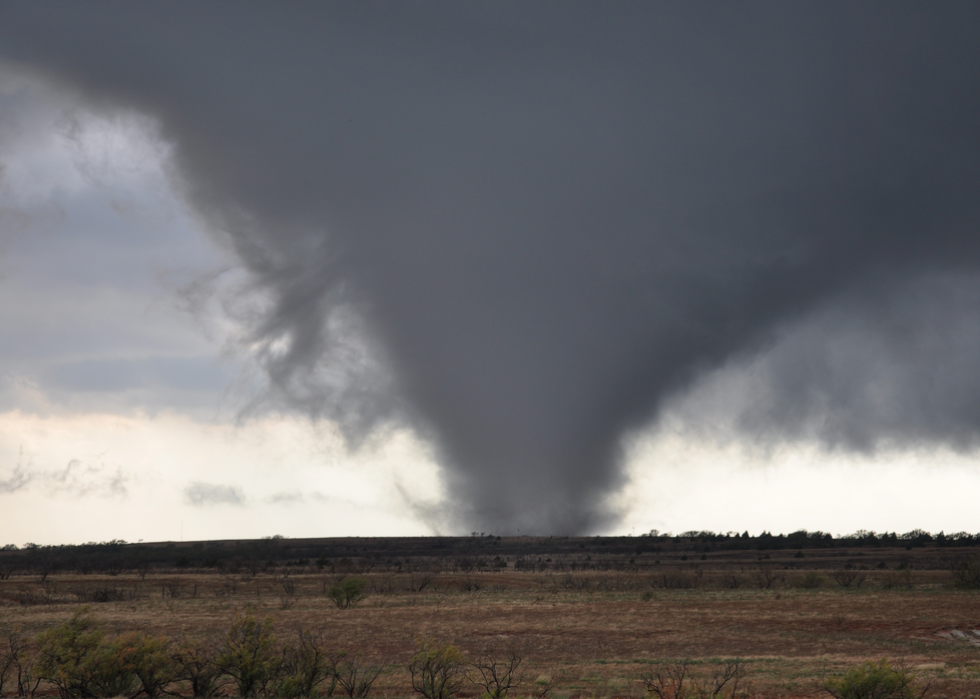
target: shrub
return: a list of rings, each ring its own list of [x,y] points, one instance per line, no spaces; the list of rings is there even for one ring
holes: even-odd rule
[[[135,695],[138,682],[133,661],[134,649],[130,647],[121,639],[108,640],[104,638],[91,652],[86,660],[85,667],[88,686],[94,693],[87,696],[111,697]]]
[[[13,654],[8,643],[4,647],[0,647],[0,696],[2,696],[6,679],[14,664]]]
[[[108,639],[85,608],[61,624],[43,633],[38,638],[39,654],[36,676],[51,682],[57,687],[62,697],[122,696],[144,693],[149,697],[159,696],[164,688],[173,678],[172,662],[165,641],[143,633],[132,633]],[[18,675],[23,674],[22,663],[18,667]]]
[[[329,679],[334,680],[327,692],[328,696],[333,694],[335,687],[334,662],[329,658],[324,650],[320,635],[301,629],[295,643],[287,645],[283,648],[280,672],[274,683],[273,694],[284,699],[313,696],[318,685]]]
[[[221,688],[220,678],[222,673],[215,660],[217,652],[213,644],[208,643],[184,641],[178,645],[173,657],[174,663],[175,679],[187,681],[191,685],[192,697],[212,697],[217,695]]]
[[[354,607],[364,598],[364,591],[367,586],[367,581],[359,578],[347,578],[333,584],[328,590],[326,595],[334,602],[338,608],[345,609]]]
[[[815,571],[809,571],[803,576],[795,581],[796,586],[805,589],[815,589],[822,586],[825,579],[823,575]]]
[[[96,697],[96,689],[92,676],[94,657],[105,636],[85,607],[75,613],[70,619],[38,636],[39,658],[36,668],[36,676],[55,684],[62,699],[76,697]]]
[[[891,665],[887,659],[876,662],[868,661],[852,668],[841,678],[824,682],[824,690],[837,699],[922,699],[930,687],[921,687],[905,665]]]
[[[363,663],[361,656],[342,653],[338,657],[334,669],[334,677],[346,695],[352,699],[361,699],[368,696],[371,687],[383,669],[383,665],[372,665]]]
[[[278,671],[280,662],[272,627],[273,623],[270,617],[259,623],[250,612],[236,617],[220,646],[215,661],[216,665],[237,683],[239,695],[244,698],[254,697],[263,693]]]
[[[431,639],[420,637],[416,639],[416,651],[409,666],[413,689],[427,699],[449,699],[457,693],[466,680],[464,671],[465,661],[458,647],[451,645],[436,646],[435,642]]]
[[[846,568],[833,571],[832,577],[839,586],[843,588],[849,587],[853,584],[860,588],[865,579],[865,575],[852,569]]]
[[[470,665],[476,670],[477,676],[471,681],[485,690],[486,696],[490,699],[504,699],[510,690],[516,688],[522,683],[525,673],[523,652],[515,647],[501,653],[491,648],[485,648]]]
[[[666,663],[658,663],[640,677],[641,681],[645,686],[649,694],[660,699],[680,699],[686,695],[684,686],[688,675],[688,665],[681,663],[676,664]]]
[[[889,590],[897,588],[908,589],[913,589],[913,584],[910,569],[904,569],[891,571],[881,576],[879,583],[883,589]]]
[[[971,588],[980,588],[980,554],[958,558],[950,563],[950,570],[957,585],[962,587]]]
[[[3,651],[3,677],[0,677],[0,694],[4,683],[8,678],[16,687],[16,694],[20,697],[33,697],[36,692],[41,681],[36,672],[37,656],[37,647],[29,638],[14,629],[7,637]]]
[[[737,659],[717,668],[710,674],[697,674],[691,673],[686,663],[660,663],[653,666],[648,672],[641,676],[641,681],[646,687],[649,694],[660,699],[718,699],[740,696],[738,692],[739,685],[746,676],[746,669],[741,660]]]
[[[139,684],[139,691],[151,698],[160,696],[165,686],[175,679],[176,673],[169,642],[165,640],[144,633],[136,632],[121,636],[113,645],[117,653],[126,658]]]

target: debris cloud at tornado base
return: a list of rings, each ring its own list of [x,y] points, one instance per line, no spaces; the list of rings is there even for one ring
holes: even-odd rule
[[[978,379],[980,287],[980,10],[970,5],[779,3],[707,6],[645,3],[609,6],[563,3],[268,4],[16,4],[0,9],[0,56],[10,66],[65,86],[92,110],[134,110],[152,117],[173,149],[175,175],[190,203],[226,238],[268,304],[249,316],[245,343],[263,364],[278,405],[337,422],[353,444],[391,423],[411,426],[431,441],[447,474],[449,519],[468,529],[570,533],[596,531],[616,520],[602,499],[623,484],[621,439],[672,407],[700,431],[724,423],[749,440],[811,439],[837,448],[873,450],[880,444],[972,448],[980,431]]]

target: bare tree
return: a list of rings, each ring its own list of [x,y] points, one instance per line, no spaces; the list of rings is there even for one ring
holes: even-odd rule
[[[373,684],[384,668],[384,664],[373,665],[365,663],[360,655],[350,655],[342,653],[335,658],[333,673],[337,683],[348,697],[352,699],[359,699],[367,697]]]
[[[726,697],[733,699],[737,696],[739,685],[746,676],[746,669],[742,660],[735,660],[727,663],[708,676],[697,676],[690,672],[687,663],[662,663],[655,665],[640,678],[651,695],[661,699],[722,699]]]
[[[684,695],[684,684],[688,676],[688,667],[686,663],[660,663],[653,666],[646,672],[641,675],[640,679],[647,689],[648,693],[660,699],[681,699]]]
[[[746,669],[743,662],[736,659],[714,672],[709,678],[695,679],[694,684],[698,696],[713,699],[721,699],[727,695],[732,699],[736,697],[739,684],[744,678],[746,674]]]
[[[960,557],[950,562],[949,569],[959,586],[973,588],[980,588],[980,554],[973,554],[975,555]]]
[[[861,586],[865,579],[865,575],[852,569],[838,569],[831,575],[840,587],[848,587],[851,585],[856,583],[857,588]]]
[[[414,592],[421,592],[432,584],[434,580],[434,575],[428,572],[424,572],[417,575],[413,574],[407,584],[407,590]]]
[[[9,558],[0,559],[0,580],[5,580],[9,579],[11,575],[17,568],[16,562]]]
[[[136,564],[136,571],[140,577],[141,581],[145,582],[145,579],[151,568],[151,564],[147,558],[141,558]]]
[[[770,589],[774,583],[781,579],[781,575],[774,569],[770,566],[760,566],[756,572],[755,580],[757,586],[761,589]]]
[[[15,630],[9,633],[3,651],[0,655],[0,667],[3,671],[0,677],[0,692],[2,692],[4,682],[8,676],[16,682],[16,693],[18,697],[34,697],[41,682],[35,671],[35,667],[38,657],[38,650],[32,640]]]
[[[471,681],[475,684],[485,689],[487,695],[492,699],[502,699],[507,696],[508,692],[521,684],[525,676],[524,655],[523,651],[515,646],[501,652],[489,647],[482,650],[479,654],[470,664],[475,671],[475,675]]]

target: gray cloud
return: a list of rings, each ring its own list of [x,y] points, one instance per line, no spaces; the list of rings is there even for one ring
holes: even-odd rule
[[[33,479],[33,474],[23,466],[18,464],[9,474],[6,478],[0,478],[0,493],[11,493],[19,491],[28,486]]]
[[[113,468],[104,463],[100,455],[86,461],[72,458],[63,469],[46,469],[35,466],[32,459],[28,457],[25,464],[25,456],[22,450],[17,465],[11,470],[8,477],[0,479],[0,493],[13,493],[38,485],[42,487],[49,493],[67,493],[76,497],[96,496],[101,497],[124,497],[128,495],[128,485],[134,479],[120,465]]]
[[[815,412],[793,383],[836,388],[819,400],[826,415],[855,400],[862,413],[879,411],[855,434],[807,429],[816,438],[861,446],[913,423],[909,439],[964,440],[980,431],[971,403],[922,365],[934,356],[927,348],[901,351],[886,384],[908,399],[924,381],[935,399],[892,419],[891,396],[877,401],[848,375],[873,368],[858,351],[837,362],[832,353],[856,336],[848,319],[891,317],[869,334],[884,348],[904,337],[927,338],[930,328],[971,336],[973,305],[946,309],[957,322],[937,325],[902,302],[909,280],[969,277],[980,267],[980,134],[975,125],[980,106],[980,9],[969,4],[816,3],[728,5],[628,4],[605,6],[564,2],[531,6],[483,3],[230,5],[16,4],[0,9],[0,52],[79,91],[96,109],[134,108],[159,120],[161,136],[171,142],[183,192],[240,257],[264,303],[230,307],[250,328],[240,342],[266,369],[277,404],[339,421],[354,444],[388,421],[406,422],[432,438],[448,471],[452,507],[462,530],[591,531],[615,518],[600,503],[620,483],[620,435],[654,419],[667,401],[711,369],[770,349],[774,334],[810,318],[833,336],[821,345],[787,339],[767,364],[772,406],[738,423],[749,432],[792,438]],[[951,343],[950,365],[963,372],[976,366],[971,339]],[[940,285],[920,292],[933,309],[946,292]],[[956,415],[956,435],[942,426]]]
[[[937,274],[914,278],[882,297],[868,291],[832,299],[820,310],[775,329],[769,344],[757,352],[735,357],[715,371],[710,372],[669,406],[676,424],[707,437],[750,436],[766,444],[785,439],[817,441],[829,447],[860,451],[942,445],[962,451],[980,447],[980,374],[975,370],[980,350],[980,274]]]
[[[306,499],[303,493],[296,491],[290,492],[280,491],[272,494],[265,498],[265,501],[271,504],[285,505],[289,505],[302,502]]]
[[[245,497],[240,488],[235,486],[215,484],[203,482],[193,482],[184,488],[184,496],[187,503],[196,506],[227,505],[242,506],[245,502]]]
[[[176,409],[213,415],[217,399],[233,380],[234,367],[215,358],[215,347],[194,330],[174,293],[194,271],[221,259],[188,221],[166,185],[166,147],[153,144],[150,120],[128,113],[100,115],[55,89],[27,80],[0,64],[0,289],[0,341],[5,349],[0,360],[0,409],[110,411]]]
[[[111,469],[101,461],[101,457],[95,457],[95,460],[83,461],[79,459],[71,459],[63,470],[39,472],[42,481],[48,491],[69,493],[74,496],[82,497],[94,494],[105,497],[122,497],[128,494],[127,484],[131,481],[131,477],[125,473],[121,467]]]

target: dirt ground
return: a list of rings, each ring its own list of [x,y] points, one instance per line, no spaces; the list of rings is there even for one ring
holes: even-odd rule
[[[484,648],[521,648],[528,670],[518,694],[563,697],[645,697],[642,675],[660,662],[687,662],[696,672],[709,673],[736,657],[746,663],[748,697],[827,697],[820,683],[860,661],[886,658],[911,664],[920,678],[933,684],[929,697],[980,697],[980,619],[980,592],[952,589],[939,571],[919,571],[898,588],[881,578],[843,589],[826,572],[812,589],[804,589],[792,578],[776,579],[767,590],[748,582],[724,589],[725,571],[715,571],[688,589],[664,589],[664,575],[625,572],[548,574],[517,572],[430,575],[373,573],[358,575],[369,582],[366,598],[353,609],[339,609],[325,596],[326,587],[341,576],[308,570],[285,575],[281,569],[252,575],[192,573],[48,576],[43,582],[27,574],[0,581],[0,632],[16,628],[31,635],[66,619],[85,601],[109,632],[141,630],[174,638],[219,637],[242,610],[273,618],[277,636],[285,641],[301,628],[321,630],[331,648],[362,656],[366,662],[387,663],[371,696],[404,697],[412,695],[407,668],[418,635],[457,645],[470,657]],[[92,602],[100,593],[112,601]],[[463,694],[478,696],[474,685]]]

